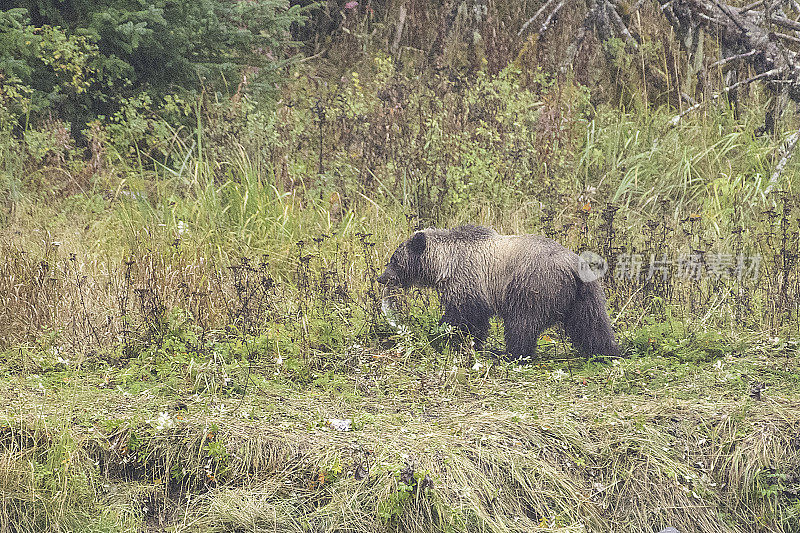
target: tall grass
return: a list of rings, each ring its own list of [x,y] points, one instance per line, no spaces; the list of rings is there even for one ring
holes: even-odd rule
[[[260,145],[215,133],[229,129],[227,114],[198,113],[196,129],[183,139],[176,131],[174,154],[151,166],[141,164],[125,169],[114,190],[103,189],[109,181],[99,179],[88,192],[55,203],[102,201],[103,206],[57,224],[46,223],[47,237],[8,236],[4,258],[6,306],[13,326],[6,331],[6,345],[52,331],[109,349],[122,320],[131,320],[130,306],[148,290],[160,295],[152,311],[165,316],[174,306],[204,314],[207,327],[225,329],[236,284],[231,268],[246,261],[263,264],[264,277],[279,282],[270,289],[283,303],[284,318],[313,309],[327,320],[340,321],[328,314],[331,279],[359,316],[374,315],[379,295],[373,279],[392,250],[414,229],[430,224],[487,223],[502,231],[543,233],[574,249],[601,250],[612,264],[606,285],[619,325],[637,325],[655,293],[682,318],[727,327],[748,306],[748,327],[783,334],[796,330],[798,271],[793,251],[797,245],[797,201],[793,193],[796,165],[785,172],[785,189],[764,197],[763,188],[778,143],[751,133],[759,108],[754,107],[739,124],[724,107],[670,126],[671,114],[664,108],[634,115],[591,105],[583,92],[544,85],[535,90],[522,88],[513,68],[496,77],[481,76],[458,93],[440,94],[431,89],[408,90],[389,58],[376,61],[369,83],[354,75],[320,94],[317,104],[302,102],[274,111],[284,122],[239,116],[248,132],[265,126],[272,144]],[[760,257],[760,275],[744,279],[733,275],[734,264],[727,265],[726,275],[695,280],[679,277],[677,260],[697,256],[706,274],[713,256]],[[666,284],[657,288],[645,275],[656,252],[672,261]],[[613,263],[634,253],[644,263],[638,278],[613,270]],[[24,227],[42,223],[34,213]],[[144,312],[139,325],[154,321]],[[362,325],[344,321],[344,330]]]
[[[776,353],[789,369],[799,331],[797,162],[788,165],[779,190],[767,196],[763,191],[779,141],[751,134],[761,108],[755,104],[740,124],[722,107],[670,126],[671,112],[654,107],[634,114],[592,104],[584,90],[539,81],[531,89],[512,68],[495,77],[421,80],[406,77],[388,58],[380,58],[357,75],[307,93],[289,93],[272,115],[251,109],[237,116],[199,107],[195,131],[176,131],[171,154],[120,159],[79,193],[39,191],[48,170],[19,159],[6,167],[33,202],[15,201],[0,243],[0,338],[4,376],[29,394],[0,429],[1,524],[16,523],[20,531],[80,529],[100,514],[99,531],[163,521],[180,531],[341,529],[366,530],[529,531],[538,529],[639,531],[672,525],[736,532],[757,517],[765,530],[792,531],[797,525],[795,419],[792,396],[767,404],[748,400],[749,374],[790,381],[791,371],[777,374]],[[434,295],[411,290],[400,300],[395,325],[383,317],[376,278],[394,248],[418,227],[488,224],[502,231],[546,234],[573,249],[598,251],[612,266],[604,280],[615,328],[630,359],[601,367],[578,359],[551,334],[542,341],[543,359],[563,363],[569,384],[555,372],[517,369],[460,345],[441,325]],[[760,258],[759,275],[709,275],[716,254]],[[324,429],[324,420],[353,412],[360,442]],[[126,416],[90,411],[85,427],[67,422],[83,402],[107,405]],[[649,259],[667,257],[666,278],[646,277]],[[703,276],[680,275],[679,257],[692,257]],[[639,276],[627,275],[619,261],[641,255]],[[768,363],[738,364],[738,356],[752,352]],[[21,154],[13,137],[6,137],[0,152]],[[36,425],[46,406],[51,417],[65,423]],[[490,342],[500,343],[500,326],[495,324]],[[184,416],[185,402],[199,409]],[[178,424],[164,430],[160,418]]]

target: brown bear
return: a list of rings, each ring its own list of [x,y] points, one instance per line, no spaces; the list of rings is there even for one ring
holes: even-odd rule
[[[618,355],[619,351],[605,306],[606,301],[601,285],[586,267],[586,263],[576,254],[550,239],[534,235],[501,235],[489,228],[466,225],[449,230],[431,228],[418,231],[394,252],[385,271],[376,280],[387,287],[398,286],[404,288],[414,286],[435,288],[445,312],[441,320],[471,335],[479,350],[488,335],[489,321],[494,314],[500,316],[504,323],[506,352],[515,359],[535,355],[538,338],[542,331],[560,321],[575,347],[584,355]]]

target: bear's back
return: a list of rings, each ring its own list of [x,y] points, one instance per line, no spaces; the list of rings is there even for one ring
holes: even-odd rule
[[[577,254],[566,248],[557,242],[549,238],[543,236],[531,234],[500,236],[502,238],[507,240],[506,246],[510,255],[527,260],[536,259],[537,262],[542,261],[548,262],[552,260],[563,263],[573,259],[577,259]]]

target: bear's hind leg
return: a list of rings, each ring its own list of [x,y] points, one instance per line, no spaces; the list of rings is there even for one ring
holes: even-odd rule
[[[517,360],[528,359],[532,359],[536,354],[537,342],[540,335],[544,328],[544,324],[539,324],[530,319],[522,318],[508,318],[504,320],[504,334],[506,346],[506,351],[511,359]]]

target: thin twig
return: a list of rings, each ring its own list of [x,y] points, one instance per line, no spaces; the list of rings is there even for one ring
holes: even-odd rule
[[[780,39],[791,42],[791,43],[800,44],[800,38],[786,34],[782,33],[774,33],[775,36]]]
[[[778,75],[783,71],[779,68],[775,68],[752,77],[741,81],[737,82],[730,86],[725,88],[722,92],[726,93],[737,88],[742,85],[747,84],[762,78],[774,77]]]
[[[791,29],[796,31],[800,31],[800,23],[784,17],[776,16],[771,16],[770,21],[776,25],[784,28]]]
[[[700,18],[712,24],[720,24],[721,22],[720,20],[709,16],[699,12],[695,14]]]
[[[669,123],[669,126],[673,127],[677,125],[684,116],[692,112],[701,106],[703,102],[699,102],[689,107],[671,119]],[[718,98],[719,94],[712,95],[712,99]]]
[[[518,36],[521,36],[523,32],[527,29],[529,25],[539,18],[539,16],[556,0],[548,0],[522,27],[518,32]]]
[[[638,43],[632,35],[614,6],[610,2],[606,1],[604,3],[610,18],[617,32],[621,34],[625,43],[638,50]]]
[[[697,101],[692,97],[683,91],[679,91],[679,96],[685,101],[691,105],[697,105]]]
[[[739,14],[743,14],[763,4],[765,0],[759,0],[757,1],[752,3],[748,5],[743,7],[739,10]]]
[[[556,6],[556,8],[548,15],[547,19],[543,23],[539,31],[539,35],[543,34],[548,28],[551,22],[556,16],[560,10],[564,7],[565,3],[563,0]]]
[[[407,9],[406,11],[405,5],[401,5],[399,10],[399,14],[398,19],[396,25],[395,34],[391,49],[393,55],[396,55],[399,48],[400,42],[404,28],[407,14]]]
[[[800,129],[787,139],[785,152],[781,159],[776,166],[767,186],[764,191],[765,195],[769,194],[777,183],[783,170],[793,155],[795,147],[800,137]]]
[[[748,31],[742,26],[737,17],[734,17],[730,10],[729,6],[725,6],[725,9],[718,1],[714,0],[714,4],[726,15],[730,18],[730,20],[743,32]]]
[[[744,53],[726,57],[720,60],[715,62],[708,66],[708,69],[712,69],[723,65],[733,61],[746,58],[759,52],[756,50],[751,50],[751,51]]]

